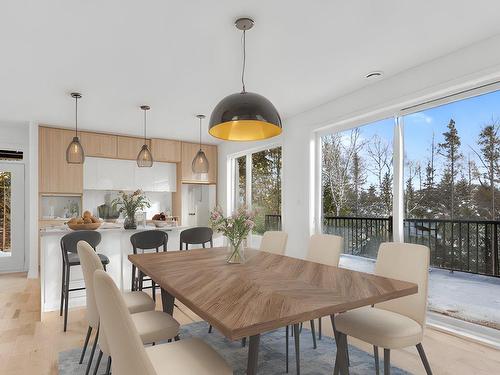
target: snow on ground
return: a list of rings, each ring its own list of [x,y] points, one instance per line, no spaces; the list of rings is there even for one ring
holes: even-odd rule
[[[493,328],[500,329],[500,278],[491,277],[460,272],[452,272],[445,270],[435,268],[431,268],[429,275],[429,290],[428,302],[430,310],[464,320],[488,326]],[[341,255],[340,266],[346,268],[364,272],[372,273],[375,265],[375,260],[349,255]]]

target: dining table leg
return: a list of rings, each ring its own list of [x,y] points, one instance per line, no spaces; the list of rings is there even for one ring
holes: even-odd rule
[[[247,375],[253,375],[257,374],[258,362],[258,356],[260,340],[260,334],[256,334],[258,335],[250,336],[249,341],[248,357],[247,368]]]
[[[348,353],[347,341],[347,337],[342,333],[337,331],[335,327],[334,314],[329,317],[331,318],[332,326],[334,332],[337,349],[335,364],[334,374],[340,373],[341,375],[345,374],[349,374],[349,369],[347,357]]]
[[[162,301],[163,311],[169,314],[169,315],[173,315],[173,312],[175,299],[172,295],[162,288],[161,289],[161,293]]]

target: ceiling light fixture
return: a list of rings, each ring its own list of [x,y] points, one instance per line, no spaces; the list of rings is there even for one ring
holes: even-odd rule
[[[279,135],[282,131],[282,124],[280,116],[273,104],[263,96],[246,91],[244,78],[246,63],[246,31],[250,30],[254,25],[254,21],[249,18],[238,18],[235,23],[236,28],[242,31],[243,62],[241,79],[242,85],[242,91],[228,96],[221,100],[214,109],[211,115],[209,129],[209,133],[214,137],[225,140],[238,141],[252,141],[270,138]]]
[[[75,99],[75,135],[73,138],[66,151],[66,159],[67,163],[72,164],[83,164],[85,157],[84,151],[79,139],[78,134],[78,100],[83,96],[79,93],[71,93],[71,97]]]
[[[196,116],[199,120],[199,150],[195,156],[192,162],[192,169],[193,173],[208,173],[209,169],[209,163],[207,158],[201,146],[201,136],[202,120],[206,117],[202,113]]]
[[[150,106],[144,105],[140,107],[144,112],[144,143],[137,157],[137,163],[138,167],[152,167],[153,163],[153,157],[151,152],[147,144],[146,133],[146,120],[147,122],[146,115],[147,111],[150,110]]]

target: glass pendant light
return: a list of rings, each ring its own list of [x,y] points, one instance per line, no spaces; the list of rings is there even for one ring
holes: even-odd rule
[[[146,112],[151,109],[148,105],[144,105],[140,107],[144,112],[144,143],[137,157],[137,163],[138,167],[152,167],[153,163],[153,157],[151,152],[147,144],[146,133]]]
[[[196,116],[199,120],[199,150],[195,156],[192,162],[192,169],[193,173],[208,173],[209,169],[209,163],[207,158],[204,152],[201,147],[201,135],[202,121],[205,117],[205,115],[201,114],[200,114]]]
[[[71,97],[75,98],[75,135],[73,138],[66,151],[66,159],[67,163],[72,164],[83,164],[85,158],[84,151],[79,139],[78,134],[78,100],[83,96],[79,93],[71,93]]]
[[[236,28],[243,31],[243,60],[242,75],[241,79],[242,83],[242,91],[228,96],[221,100],[214,109],[211,115],[209,127],[209,133],[213,136],[220,139],[236,141],[249,141],[266,139],[279,135],[282,131],[282,125],[280,115],[272,103],[264,97],[258,94],[245,91],[245,85],[244,78],[246,59],[246,31],[251,29],[255,22],[249,18],[241,18],[235,21]]]

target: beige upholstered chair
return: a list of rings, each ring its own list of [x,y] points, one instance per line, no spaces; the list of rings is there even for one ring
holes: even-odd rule
[[[419,353],[427,374],[431,374],[431,369],[426,357],[422,344],[426,315],[427,292],[428,288],[429,248],[422,245],[399,243],[382,243],[379,249],[375,271],[376,275],[412,282],[418,284],[418,293],[378,304],[373,307],[361,308],[337,315],[334,320],[336,331],[342,334],[342,339],[346,339],[345,335],[354,337],[373,345],[377,371],[378,375],[378,347],[384,348],[384,374],[388,374],[390,370],[390,350],[403,348],[415,345]]]
[[[232,370],[220,356],[209,346],[197,339],[185,339],[181,341],[153,346],[145,348],[134,324],[132,317],[128,312],[121,294],[111,278],[103,270],[99,270],[94,273],[95,296],[102,326],[107,338],[113,360],[112,369],[112,374],[129,375],[143,374],[148,375],[175,374],[181,375],[196,374],[200,375],[209,374],[233,374]]]
[[[163,312],[154,310],[155,305],[148,301],[153,301],[145,292],[135,291],[136,292],[122,293],[125,305],[129,313],[132,313],[131,318],[141,338],[142,342],[146,344],[174,338],[178,340],[179,324],[172,316]],[[80,241],[77,245],[77,250],[79,255],[84,277],[86,287],[87,305],[87,315],[90,327],[97,328],[97,333],[87,368],[87,374],[89,372],[95,350],[95,343],[98,339],[100,350],[97,360],[96,369],[98,368],[103,354],[108,356],[108,371],[110,363],[110,352],[104,332],[99,333],[99,315],[95,301],[94,274],[95,270],[104,270],[99,258],[91,246],[84,241]],[[146,299],[148,303],[143,302],[143,307],[148,307],[148,311],[135,311],[140,307],[139,304],[140,299]]]
[[[284,255],[286,248],[287,241],[288,237],[288,233],[281,231],[266,231],[263,236],[261,241],[260,250],[280,255]]]
[[[326,234],[315,234],[310,237],[307,256],[307,260],[314,262],[337,267],[339,263],[340,257],[343,247],[343,238],[339,236]],[[313,347],[315,350],[317,346],[316,339],[316,334],[314,320],[310,320],[310,324],[313,341]],[[321,339],[322,333],[322,319],[319,317],[318,322],[319,339]],[[288,348],[288,326],[287,328],[286,344]],[[286,359],[287,363],[287,372],[288,370],[288,355]]]

